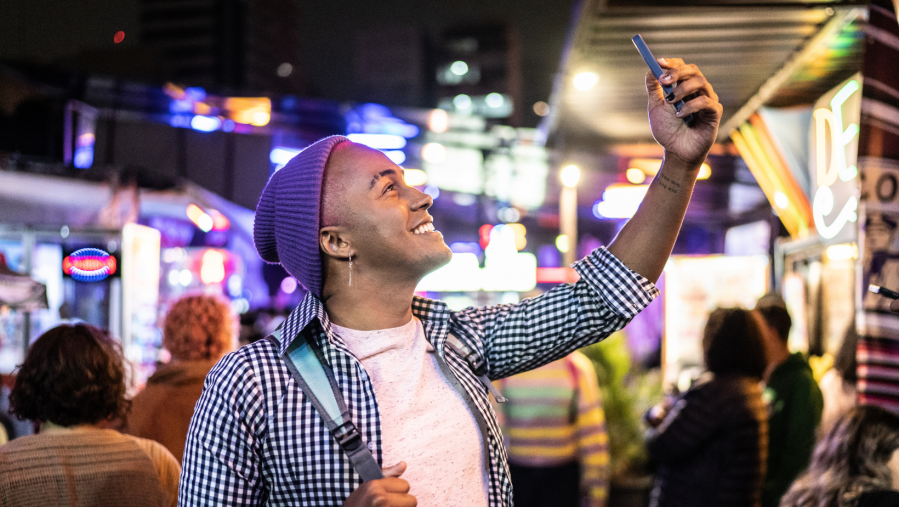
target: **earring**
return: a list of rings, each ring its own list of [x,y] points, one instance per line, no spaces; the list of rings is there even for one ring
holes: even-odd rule
[[[352,268],[353,264],[352,259],[352,254],[350,254],[349,259],[349,285],[351,288],[352,284]]]

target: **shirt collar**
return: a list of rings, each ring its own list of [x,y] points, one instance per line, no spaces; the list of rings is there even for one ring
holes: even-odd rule
[[[326,337],[332,343],[339,340],[333,330],[323,304],[317,296],[309,292],[295,309],[291,313],[285,321],[282,327],[281,339],[279,345],[279,355],[284,355],[291,341],[315,319],[318,319]],[[426,335],[439,354],[443,353],[443,347],[449,328],[450,311],[446,304],[441,301],[424,298],[417,295],[413,297],[412,308],[412,314],[422,322]]]

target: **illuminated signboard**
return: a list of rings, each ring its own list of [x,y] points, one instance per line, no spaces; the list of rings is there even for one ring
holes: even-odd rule
[[[853,224],[858,220],[857,160],[861,97],[861,74],[856,74],[822,97],[814,106],[813,120],[810,132],[810,172],[814,193],[812,201],[812,213],[817,233],[826,240],[838,240],[853,241],[856,237],[856,228]]]
[[[74,252],[63,259],[63,272],[78,281],[85,282],[94,282],[103,280],[116,272],[117,265],[115,257],[104,251],[96,248],[84,248]]]

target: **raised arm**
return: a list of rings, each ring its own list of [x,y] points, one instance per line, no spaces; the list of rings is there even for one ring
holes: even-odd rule
[[[688,206],[697,175],[716,137],[723,109],[712,87],[695,65],[687,65],[680,59],[658,59],[662,68],[668,70],[662,78],[666,84],[678,83],[667,102],[661,87],[651,73],[646,74],[646,87],[648,94],[648,114],[653,135],[665,151],[662,167],[651,184],[640,207],[631,220],[624,226],[615,240],[609,247],[609,251],[631,269],[655,283],[658,279],[672,250]],[[687,127],[680,119],[693,112],[696,119],[694,127]],[[694,94],[693,99],[686,102],[679,113],[675,113],[672,103],[685,99]]]

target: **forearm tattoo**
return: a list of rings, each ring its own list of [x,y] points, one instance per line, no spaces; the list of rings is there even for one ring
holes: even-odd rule
[[[672,193],[677,194],[680,189],[680,184],[672,179],[660,173],[657,181],[660,187]]]

